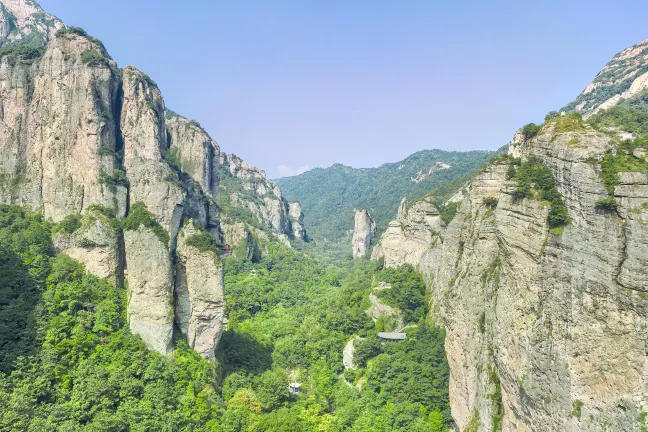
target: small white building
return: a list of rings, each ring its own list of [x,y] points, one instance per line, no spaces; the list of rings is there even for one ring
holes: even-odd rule
[[[296,395],[301,393],[301,383],[296,382],[293,382],[289,383],[289,392],[292,394]]]
[[[382,342],[391,341],[395,341],[402,340],[406,339],[406,335],[405,333],[393,332],[380,332],[379,331],[378,336]]]

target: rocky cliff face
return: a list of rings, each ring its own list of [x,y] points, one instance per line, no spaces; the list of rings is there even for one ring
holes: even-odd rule
[[[83,263],[88,271],[114,281],[119,287],[128,281],[128,314],[131,331],[139,335],[150,348],[165,354],[171,352],[174,321],[188,341],[202,356],[213,357],[220,337],[224,307],[222,268],[217,258],[218,246],[229,240],[225,233],[241,240],[254,234],[256,239],[278,238],[290,246],[288,237],[303,237],[303,224],[297,205],[291,213],[278,187],[266,180],[264,172],[231,155],[222,155],[218,144],[196,123],[166,110],[159,88],[147,75],[130,66],[120,70],[100,42],[77,28],[68,28],[28,0],[0,0],[0,41],[45,48],[41,54],[37,51],[5,50],[0,58],[0,202],[40,210],[57,224],[54,247]],[[188,221],[210,239],[209,252],[192,246],[182,239],[196,234],[187,229],[178,246],[179,231]],[[229,171],[228,186],[238,192],[221,201],[221,164]],[[239,218],[242,210],[253,212],[261,223],[252,228]],[[221,229],[224,217],[233,228],[243,226],[243,236],[235,229]]]
[[[213,358],[222,333],[225,304],[223,274],[222,264],[216,251],[203,249],[195,240],[206,234],[201,231],[200,227],[194,220],[188,220],[179,235],[177,253],[178,261],[177,265],[175,291],[176,307],[176,322],[182,333],[186,336],[190,346],[206,358]]]
[[[578,97],[575,101],[566,106],[564,110],[574,109],[582,113],[586,117],[600,110],[609,108],[624,100],[636,95],[648,88],[648,39],[619,52],[598,74],[595,78]]]
[[[4,0],[0,5],[0,45],[4,46],[19,41],[26,42],[34,46],[38,46],[49,41],[59,29],[65,27],[63,23],[55,17],[44,12],[36,2],[28,0]]]
[[[127,270],[128,290],[128,314],[130,329],[133,334],[138,334],[149,348],[164,354],[172,352],[172,344],[174,313],[174,303],[173,294],[174,290],[172,258],[166,242],[150,228],[141,225],[133,230],[125,230],[124,235],[125,253]]]
[[[268,180],[264,171],[251,165],[232,154],[221,153],[220,165],[222,166],[223,188],[224,200],[236,207],[246,209],[254,218],[260,227],[270,227],[274,233],[279,235],[284,243],[289,244],[288,237],[303,239],[305,231],[301,211],[301,205],[293,205],[291,214],[290,204],[285,200],[279,187]]]
[[[446,351],[451,372],[450,389],[452,414],[459,430],[560,431],[643,431],[648,404],[648,181],[640,159],[627,153],[613,134],[606,135],[568,116],[547,121],[536,138],[526,140],[518,133],[509,146],[509,157],[501,159],[472,179],[458,212],[447,228],[437,225],[438,237],[425,232],[426,224],[403,224],[404,214],[411,215],[413,208],[400,212],[399,220],[391,224],[374,253],[374,259],[384,256],[386,265],[414,264],[423,271],[433,296],[435,319],[441,319],[446,327]],[[551,204],[538,198],[538,191],[520,195],[519,162],[517,158],[547,167],[566,208],[568,221],[562,228],[549,225]],[[614,185],[604,185],[601,161],[615,154],[637,161],[622,165],[633,172],[620,172]]]
[[[429,254],[435,255],[437,251],[429,246],[436,244],[445,225],[441,218],[438,210],[430,201],[420,200],[407,209],[407,203],[404,198],[399,208],[397,219],[389,224],[388,228],[382,235],[379,243],[374,249],[371,258],[375,260],[384,258],[386,266],[396,266],[404,264],[410,264],[416,267],[420,264],[424,255]]]
[[[364,257],[370,246],[376,230],[376,225],[375,220],[371,214],[365,209],[356,210],[355,217],[354,231],[352,241],[352,250],[353,258],[359,258]]]
[[[305,238],[304,217],[300,203],[295,201],[289,202],[289,212],[288,212],[290,219],[292,228],[293,236],[297,239],[303,240]]]

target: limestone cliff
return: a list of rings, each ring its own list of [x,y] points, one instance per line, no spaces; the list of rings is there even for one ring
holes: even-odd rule
[[[200,126],[197,122],[188,120],[174,113],[167,111],[166,124],[170,149],[174,154],[182,168],[199,184],[203,191],[212,197],[218,199],[220,181],[219,177],[220,147]]]
[[[535,138],[517,133],[509,145],[508,156],[500,158],[475,177],[461,193],[462,200],[456,216],[448,226],[436,225],[436,235],[431,234],[419,211],[401,209],[376,248],[373,258],[384,257],[386,265],[414,264],[423,272],[433,297],[432,319],[442,321],[446,329],[446,351],[450,369],[450,393],[452,414],[459,430],[480,431],[643,431],[648,404],[648,168],[645,144],[623,128],[627,119],[613,127],[593,127],[574,113],[547,119]],[[636,83],[646,66],[644,55],[645,42],[621,52],[607,68]],[[602,101],[589,100],[584,106],[582,96],[573,107],[586,113],[593,113]],[[604,87],[609,73],[602,73],[585,94]],[[625,92],[619,97],[602,92],[612,98],[607,107],[630,96]],[[631,104],[643,104],[644,93],[632,97]],[[608,118],[608,126],[618,120],[613,116]],[[626,81],[625,89],[635,86]]]
[[[384,258],[386,266],[395,266],[404,264],[419,265],[424,255],[429,254],[436,255],[436,250],[430,245],[435,245],[440,238],[440,233],[445,225],[436,207],[430,201],[422,200],[415,203],[408,209],[404,199],[400,205],[397,219],[389,224],[387,229],[382,235],[380,241],[372,253],[372,260]]]
[[[302,210],[301,204],[297,201],[293,201],[289,203],[289,212],[288,212],[291,222],[293,236],[297,239],[303,240],[305,238],[304,217]]]
[[[424,252],[425,239],[391,226],[381,241],[386,264],[393,266],[408,262],[417,265],[425,273],[447,331],[446,350],[451,371],[450,389],[452,413],[459,429],[521,431],[549,430],[568,431],[600,431],[606,423],[614,430],[640,431],[639,421],[648,404],[648,219],[648,183],[644,173],[621,173],[613,195],[617,211],[606,211],[599,206],[609,195],[603,183],[599,162],[608,154],[618,151],[614,140],[584,124],[566,129],[560,119],[547,122],[536,139],[512,141],[509,152],[525,161],[534,160],[549,168],[570,218],[566,226],[552,229],[548,221],[551,205],[529,197],[520,198],[515,173],[519,163],[512,156],[494,164],[474,178],[454,220],[438,233],[444,241],[429,240]],[[419,254],[407,254],[413,247],[413,237],[420,241]]]
[[[153,229],[140,225],[134,229],[124,231],[125,254],[127,267],[128,295],[128,315],[131,332],[139,335],[150,348],[164,354],[172,352],[172,340],[174,316],[172,258],[165,240],[155,233]]]
[[[79,28],[67,27],[29,0],[0,0],[0,44],[10,46],[0,54],[0,202],[25,206],[56,222],[55,248],[82,262],[88,271],[111,280],[121,288],[127,280],[129,327],[151,348],[165,354],[171,351],[174,321],[191,344],[202,356],[213,357],[222,330],[223,306],[222,266],[203,252],[182,242],[177,246],[179,230],[188,221],[209,238],[214,251],[223,246],[229,236],[259,241],[281,241],[290,247],[289,237],[304,238],[302,218],[296,206],[291,212],[278,187],[266,180],[264,172],[231,155],[222,154],[217,143],[196,123],[167,110],[160,91],[152,79],[132,66],[120,70],[101,42]],[[222,198],[223,181],[219,178],[226,168],[228,173],[226,198]],[[256,215],[256,224],[250,224],[246,211]]]
[[[187,220],[178,238],[176,282],[175,284],[176,322],[181,331],[187,338],[189,345],[204,357],[213,358],[223,329],[223,322],[225,306],[223,272],[222,264],[216,250],[200,242],[207,236],[193,220]]]
[[[110,278],[120,287],[123,283],[123,276],[119,270],[122,265],[120,251],[120,238],[121,234],[118,223],[109,215],[105,214],[100,208],[93,207],[88,209],[83,215],[70,215],[65,222],[61,223],[53,237],[55,249],[68,255],[83,264],[87,271],[101,278]]]
[[[243,210],[251,216],[248,229],[251,233],[253,227],[260,229],[271,228],[272,233],[279,237],[279,240],[289,246],[289,237],[303,239],[305,235],[305,230],[299,204],[291,206],[283,197],[281,190],[277,185],[268,180],[264,171],[249,164],[233,154],[221,153],[220,161],[221,169],[221,185],[222,195],[221,200],[226,208],[230,206]]]
[[[376,225],[375,220],[371,214],[365,209],[356,210],[353,236],[352,241],[352,250],[353,258],[360,258],[365,256],[370,246],[376,230]]]

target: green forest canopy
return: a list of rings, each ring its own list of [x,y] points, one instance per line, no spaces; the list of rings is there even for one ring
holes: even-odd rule
[[[443,347],[444,330],[425,324],[425,292],[420,276],[410,267],[384,271],[378,262],[349,262],[341,267],[326,266],[303,254],[271,244],[269,252],[258,264],[232,258],[226,261],[226,280],[230,329],[223,335],[219,362],[204,361],[179,338],[170,357],[148,351],[139,338],[129,333],[125,315],[126,291],[85,273],[81,265],[67,256],[54,253],[51,240],[52,224],[17,207],[0,206],[0,398],[0,430],[204,431],[442,431],[449,423],[448,368]],[[366,366],[343,375],[353,383],[365,382],[361,391],[343,381],[342,346],[354,335],[375,339],[377,328],[364,312],[370,287],[382,279],[396,286],[393,298],[384,300],[407,309],[402,295],[419,293],[412,306],[411,317],[419,326],[408,330],[408,340],[382,345],[366,358]],[[287,392],[289,379],[301,381],[303,392],[298,397]]]

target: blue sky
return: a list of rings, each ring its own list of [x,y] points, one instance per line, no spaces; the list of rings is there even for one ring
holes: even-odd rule
[[[400,160],[418,150],[437,148],[452,150],[495,149],[506,143],[521,124],[541,121],[547,112],[571,102],[615,53],[648,37],[648,5],[643,1],[433,1],[330,0],[324,1],[274,1],[42,0],[40,5],[70,25],[80,26],[103,41],[120,66],[133,65],[150,75],[160,86],[168,107],[201,123],[226,152],[233,152],[276,177],[338,162],[357,167],[369,167]]]

